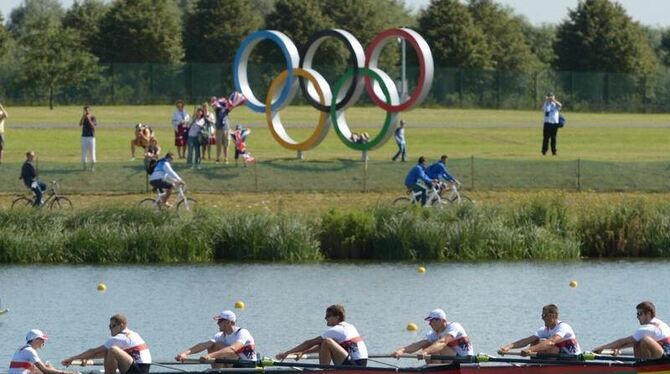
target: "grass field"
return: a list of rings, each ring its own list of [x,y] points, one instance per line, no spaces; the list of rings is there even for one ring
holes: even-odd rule
[[[367,170],[360,161],[360,154],[344,146],[332,130],[319,147],[305,153],[305,161],[295,161],[295,153],[279,146],[270,135],[263,116],[239,107],[231,116],[233,125],[240,123],[253,128],[247,144],[259,162],[256,168],[236,168],[232,165],[218,165],[206,160],[203,171],[184,170],[184,161],[176,161],[175,168],[183,174],[195,192],[312,191],[357,192],[366,190],[384,192],[402,190],[402,178],[419,155],[425,155],[432,161],[444,153],[450,154],[450,169],[469,187],[477,190],[558,189],[572,190],[578,188],[601,191],[670,191],[670,114],[602,114],[568,113],[568,125],[559,131],[559,157],[542,156],[539,151],[542,131],[540,111],[510,111],[443,109],[420,109],[402,114],[408,125],[406,132],[410,163],[391,163],[390,158],[397,150],[393,141],[371,154]],[[173,149],[173,133],[169,121],[173,106],[119,106],[92,108],[100,123],[97,132],[98,165],[96,173],[82,172],[79,165],[80,107],[59,107],[51,111],[43,107],[7,107],[10,114],[6,127],[6,156],[0,168],[0,192],[17,192],[23,189],[17,178],[26,149],[37,151],[42,178],[60,180],[65,191],[88,193],[135,193],[144,191],[146,184],[141,160],[130,161],[129,141],[133,136],[133,125],[138,122],[148,123],[154,127],[164,152]],[[281,112],[290,134],[297,139],[305,139],[311,132],[319,112],[309,107],[295,106]],[[347,116],[354,131],[367,131],[374,135],[385,114],[375,107],[349,109]]]

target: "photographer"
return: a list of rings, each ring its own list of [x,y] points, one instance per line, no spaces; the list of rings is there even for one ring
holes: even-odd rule
[[[559,126],[559,112],[563,104],[557,101],[553,93],[549,92],[546,96],[543,104],[542,105],[542,109],[544,113],[543,139],[542,146],[542,154],[545,155],[548,149],[548,144],[551,140],[551,150],[553,155],[557,156],[557,150],[556,146],[557,140],[557,133]]]
[[[96,153],[95,130],[97,126],[96,118],[92,114],[89,106],[84,106],[82,116],[79,122],[79,126],[82,127],[81,144],[81,152],[82,150],[81,161],[83,170],[87,170],[87,162],[91,162],[90,170],[95,171]]]

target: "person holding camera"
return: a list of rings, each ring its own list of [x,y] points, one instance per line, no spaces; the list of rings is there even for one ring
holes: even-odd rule
[[[560,102],[556,100],[555,96],[552,92],[548,92],[543,103],[542,108],[544,115],[543,138],[541,153],[545,156],[548,149],[549,142],[551,142],[551,150],[553,155],[557,156],[557,150],[556,146],[557,142],[557,133],[559,126],[559,112],[562,106]]]
[[[96,118],[92,114],[89,106],[83,106],[83,113],[78,126],[82,127],[81,146],[82,155],[81,156],[81,161],[83,170],[87,170],[86,162],[90,162],[91,164],[90,170],[95,172],[96,153],[95,130],[97,126]]]

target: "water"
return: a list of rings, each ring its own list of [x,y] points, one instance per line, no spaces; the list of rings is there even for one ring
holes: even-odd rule
[[[237,265],[136,267],[132,266],[0,266],[0,298],[9,312],[0,318],[0,371],[5,372],[12,352],[23,343],[26,332],[33,327],[45,330],[51,338],[40,353],[42,359],[55,363],[66,357],[103,343],[109,333],[107,327],[109,316],[119,312],[128,315],[130,328],[140,333],[150,346],[155,361],[170,361],[178,352],[210,337],[218,330],[212,316],[223,309],[232,309],[236,300],[244,300],[247,309],[238,312],[238,324],[250,330],[262,355],[270,356],[324,332],[325,307],[336,302],[346,306],[348,321],[357,326],[373,354],[388,353],[398,347],[423,338],[429,326],[422,320],[430,310],[439,307],[446,310],[448,319],[461,322],[472,339],[475,351],[492,354],[503,344],[530,335],[542,325],[540,315],[543,304],[554,303],[560,307],[560,318],[573,326],[583,349],[590,349],[601,343],[632,334],[636,326],[635,305],[646,298],[655,302],[659,318],[670,321],[670,293],[666,281],[669,263],[661,261],[648,262],[588,262],[563,264],[520,263],[428,264],[426,274],[417,274],[417,265],[401,264],[371,265],[326,264],[322,265]],[[421,328],[417,333],[406,332],[405,327],[411,321]],[[100,281],[109,287],[104,294],[95,289]],[[579,281],[577,289],[568,286],[572,279]]]

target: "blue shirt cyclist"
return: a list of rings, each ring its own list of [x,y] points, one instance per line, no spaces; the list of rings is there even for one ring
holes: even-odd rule
[[[431,179],[438,180],[442,179],[448,182],[454,183],[458,183],[455,177],[450,174],[447,168],[446,164],[448,160],[448,155],[442,155],[439,161],[431,165],[427,168],[426,173]]]
[[[433,181],[426,173],[426,169],[427,163],[424,156],[419,157],[417,165],[413,166],[410,170],[408,174],[405,179],[405,186],[409,189],[415,192],[421,192],[421,204],[423,207],[426,203],[427,187],[419,182],[423,182],[428,186],[432,186]]]

